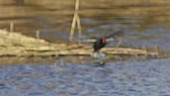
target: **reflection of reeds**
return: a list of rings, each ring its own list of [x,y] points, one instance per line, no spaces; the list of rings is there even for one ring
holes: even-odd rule
[[[77,23],[78,28],[79,40],[82,32],[82,30],[80,20],[79,13],[78,15],[79,7],[79,0],[76,0],[75,9],[74,15],[71,27],[69,40],[72,41],[73,41],[74,31],[75,31],[76,23]]]

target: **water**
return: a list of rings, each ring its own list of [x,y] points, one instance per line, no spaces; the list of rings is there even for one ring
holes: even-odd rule
[[[125,37],[123,39],[122,45],[126,47],[140,47],[144,46],[148,48],[160,47],[163,50],[169,50],[170,47],[168,43],[170,35],[169,22],[169,12],[170,6],[169,8],[170,2],[168,1],[152,1],[148,2],[137,0],[132,1],[134,2],[126,2],[126,4],[123,0],[109,1],[98,0],[90,1],[92,0],[80,1],[80,16],[83,32],[82,38],[86,39],[87,38],[94,38],[103,36],[103,35],[112,33],[116,31],[122,31],[125,33]],[[9,30],[9,23],[14,21],[14,30],[18,32],[22,32],[23,34],[35,37],[36,30],[41,30],[40,38],[44,39],[51,42],[59,43],[68,41],[69,34],[74,10],[74,4],[73,0],[69,2],[61,0],[57,0],[57,2],[53,0],[49,1],[44,0],[40,2],[32,0],[27,1],[23,4],[18,3],[20,0],[15,1],[0,1],[0,7],[2,14],[0,14],[0,28],[4,28]],[[77,37],[77,33],[76,31],[75,40]]]
[[[170,59],[162,59],[160,60],[134,61],[118,62],[110,62],[103,66],[96,66],[96,64],[72,64],[68,65],[64,64],[60,64],[57,60],[54,64],[47,64],[43,63],[37,64],[22,64],[4,65],[0,65],[0,95],[3,96],[57,96],[82,96],[86,95],[95,96],[146,96],[150,95],[153,96],[170,96],[170,80],[169,76],[170,72],[169,67],[170,67],[169,63]]]
[[[99,0],[95,1],[96,0],[90,1],[86,0],[87,2],[82,1],[80,16],[83,29],[83,39],[89,38],[100,37],[116,31],[123,31],[125,34],[122,41],[121,47],[140,48],[144,46],[147,48],[152,48],[159,47],[161,51],[166,51],[167,58],[159,58],[159,59],[139,61],[135,60],[111,62],[107,62],[105,66],[100,66],[93,63],[87,63],[79,64],[64,61],[61,65],[61,62],[57,60],[53,63],[46,63],[46,58],[43,59],[44,63],[25,63],[17,64],[17,63],[8,65],[5,63],[0,62],[0,96],[170,96],[170,80],[169,73],[170,75],[169,64],[170,60],[169,56],[170,46],[169,42],[170,40],[169,15],[170,3],[158,2],[156,0],[145,3],[125,2],[119,2]],[[67,42],[68,40],[69,32],[72,20],[74,7],[74,2],[61,2],[59,1],[54,3],[50,2],[40,2],[37,7],[38,0],[35,4],[30,0],[23,4],[17,4],[11,1],[5,0],[5,4],[0,1],[0,9],[3,14],[0,14],[0,27],[9,30],[9,23],[13,21],[15,26],[14,30],[19,31],[23,34],[35,37],[35,31],[40,30],[41,32],[40,37],[48,41],[56,43]],[[107,46],[115,46],[117,42],[112,42]],[[75,34],[75,39],[78,37]],[[28,61],[32,61],[29,58]]]

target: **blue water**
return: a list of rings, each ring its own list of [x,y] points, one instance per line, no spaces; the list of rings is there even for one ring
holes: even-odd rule
[[[95,64],[61,64],[57,61],[53,64],[39,63],[41,64],[24,64],[4,65],[0,64],[0,96],[170,96],[170,75],[169,77],[170,72],[169,67],[170,69],[170,59],[163,59],[159,60],[155,60],[137,61],[112,62],[108,63],[104,66],[98,66]]]

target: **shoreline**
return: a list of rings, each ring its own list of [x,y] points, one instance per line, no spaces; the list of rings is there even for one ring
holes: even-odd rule
[[[78,57],[89,56],[93,52],[93,48],[91,46],[84,44],[79,45],[77,44],[68,44],[64,43],[56,44],[45,41],[46,40],[37,39],[23,35],[19,33],[13,32],[9,32],[5,30],[0,30],[0,57],[1,59],[5,57],[9,59],[14,57],[17,58],[57,58],[64,56],[74,56]],[[158,51],[152,52],[149,51],[145,49],[141,49],[123,48],[118,48],[106,47],[108,48],[104,48],[100,51],[108,55],[114,55],[118,56],[122,55],[137,56],[156,57],[160,56]]]

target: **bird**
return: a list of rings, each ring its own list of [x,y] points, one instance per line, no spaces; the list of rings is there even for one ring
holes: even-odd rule
[[[118,36],[123,35],[123,32],[119,31],[108,35],[101,38],[96,39],[94,43],[93,42],[93,47],[94,53],[97,52],[98,52],[108,44],[108,42],[113,41],[116,37],[120,37]]]
[[[105,64],[102,59],[101,61],[100,59],[103,58],[105,57],[105,54],[101,53],[98,52],[102,49],[102,48],[106,46],[107,42],[106,43],[106,38],[104,37],[102,38],[100,38],[96,40],[93,44],[94,53],[93,51],[92,56],[94,59],[99,59],[98,61],[97,61],[99,65],[104,66]]]
[[[118,32],[112,33],[106,36],[104,36],[95,40],[93,43],[93,54],[92,52],[91,56],[93,59],[97,59],[97,62],[100,63],[98,64],[102,66],[106,64],[105,63],[103,60],[107,58],[106,55],[106,54],[100,52],[101,49],[105,47],[108,43],[114,40],[116,40],[114,39],[123,35],[123,32],[119,31]]]

